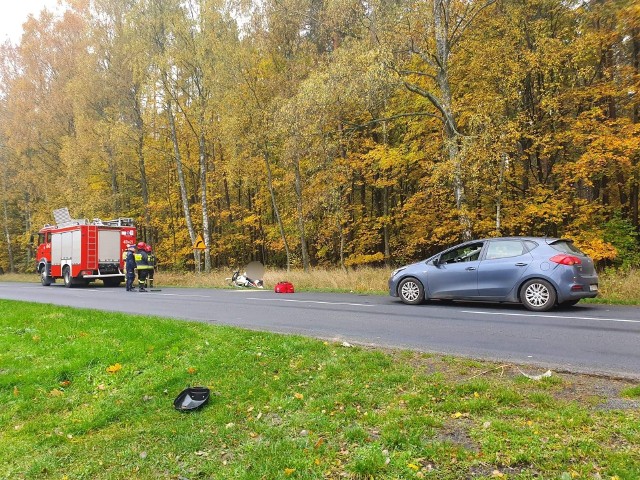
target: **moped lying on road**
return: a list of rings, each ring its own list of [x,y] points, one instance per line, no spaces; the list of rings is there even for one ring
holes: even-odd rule
[[[255,261],[249,263],[246,267],[244,273],[240,275],[240,269],[236,270],[230,278],[226,278],[225,280],[229,281],[232,286],[263,289],[264,287],[262,278],[264,274],[264,266],[259,262]]]

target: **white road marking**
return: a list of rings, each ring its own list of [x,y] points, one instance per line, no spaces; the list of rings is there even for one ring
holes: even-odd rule
[[[187,297],[204,298],[212,298],[211,296],[205,295],[184,294],[168,293],[155,293],[154,291],[154,295],[169,296]]]
[[[232,290],[228,290],[232,292],[243,293],[247,293],[251,292],[252,293],[265,292],[269,292],[272,290],[260,289],[236,289]]]
[[[640,320],[608,318],[600,318],[576,316],[547,315],[541,314],[512,313],[493,312],[474,311],[461,311],[461,313],[465,313],[483,315],[499,315],[508,316],[531,317],[559,319],[572,319],[587,320],[599,322],[608,322],[631,323],[640,323]]]
[[[271,301],[275,301],[297,303],[327,304],[328,305],[341,305],[356,306],[373,307],[376,305],[368,304],[353,303],[343,302],[337,302],[317,301],[305,300],[283,299],[269,299],[259,298],[247,297],[247,300]]]

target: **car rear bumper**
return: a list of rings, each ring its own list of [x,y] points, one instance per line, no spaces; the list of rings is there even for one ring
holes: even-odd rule
[[[572,272],[568,271],[564,271],[561,276],[558,282],[557,292],[558,296],[558,302],[561,303],[566,301],[575,300],[586,298],[593,298],[598,295],[599,289],[598,279],[597,275],[576,275]]]

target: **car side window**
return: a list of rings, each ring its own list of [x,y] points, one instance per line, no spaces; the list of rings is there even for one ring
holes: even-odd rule
[[[518,256],[522,255],[524,251],[524,247],[522,242],[518,240],[504,240],[500,241],[491,241],[488,246],[485,259],[488,260],[505,258]]]
[[[440,263],[453,263],[473,261],[478,260],[483,246],[483,242],[477,242],[472,244],[468,244],[454,249],[444,253],[440,259]]]

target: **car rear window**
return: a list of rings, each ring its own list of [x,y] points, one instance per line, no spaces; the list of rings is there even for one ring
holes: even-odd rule
[[[565,253],[585,255],[584,253],[573,244],[573,242],[566,240],[558,240],[551,243],[550,242],[550,246],[556,250]]]

